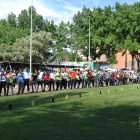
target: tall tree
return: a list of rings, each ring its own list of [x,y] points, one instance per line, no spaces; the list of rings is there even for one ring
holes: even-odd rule
[[[19,13],[18,20],[18,25],[21,29],[30,28],[31,26],[31,5],[28,9],[28,11],[26,10],[22,10],[20,15]],[[43,16],[38,14],[36,11],[35,7],[33,5],[32,10],[32,21],[33,25],[32,23],[33,32],[36,31],[36,32],[41,30],[41,29],[43,25]]]
[[[29,62],[30,60],[30,36],[28,36],[21,39],[17,39],[15,43],[11,46],[5,44],[1,44],[0,49],[1,55],[2,53],[3,60],[7,60],[11,62]],[[37,62],[46,62],[50,54],[51,45],[50,47],[49,43],[53,40],[51,38],[51,34],[44,31],[41,31],[37,33],[33,33],[32,44],[32,60],[34,63]]]
[[[55,31],[53,38],[54,45],[52,49],[53,49],[53,55],[56,56],[57,56],[57,63],[60,64],[61,59],[66,57],[68,53],[67,49],[68,45],[68,35],[69,37],[68,30],[68,23],[64,23],[63,20],[58,26],[56,29],[56,33]]]
[[[11,12],[11,14],[8,14],[8,23],[9,23],[11,27],[16,27],[17,26],[17,22],[16,15]]]

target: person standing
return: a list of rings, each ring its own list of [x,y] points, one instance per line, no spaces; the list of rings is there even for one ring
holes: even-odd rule
[[[34,74],[33,72],[32,79],[32,93],[34,93],[34,88],[34,86],[36,91],[35,92],[38,92],[37,80],[37,76],[38,76],[36,72]]]
[[[90,87],[94,87],[95,79],[95,75],[94,71],[91,70],[91,80],[92,86]]]
[[[78,73],[73,70],[70,72],[71,76],[71,81],[72,81],[71,85],[71,89],[72,89],[74,85],[74,90],[76,86],[76,79],[75,75]]]
[[[15,69],[12,74],[13,82],[13,86],[15,89],[15,85],[17,81],[17,77]]]
[[[43,91],[43,74],[44,74],[39,68],[38,73],[37,81],[38,87],[39,89],[39,85],[41,85],[41,91]],[[36,90],[38,91],[38,89]]]
[[[82,82],[82,87],[80,88],[84,88],[84,75],[82,71],[80,73],[80,85]]]
[[[59,88],[59,86],[61,91],[62,89],[62,75],[60,70],[58,70],[56,74],[56,90],[60,89]]]
[[[119,86],[120,84],[120,73],[118,73],[117,76],[117,82]]]
[[[25,77],[24,82],[24,89],[22,90],[25,90],[26,85],[27,87],[27,91],[29,94],[29,89],[30,79],[30,75],[28,69],[27,67],[26,70],[25,68],[23,72]]]
[[[48,91],[50,87],[50,73],[47,69],[46,72],[45,71],[43,78],[44,76],[44,88],[43,92],[45,92],[45,88],[47,84],[48,86]]]
[[[118,85],[117,81],[117,77],[118,73],[117,74],[115,70],[114,77],[114,84],[117,85]]]
[[[7,94],[5,95],[8,95],[9,91],[9,87],[11,87],[11,91],[13,96],[13,81],[12,72],[9,72],[6,79],[7,79]]]
[[[85,88],[87,88],[87,80],[88,76],[87,78],[88,73],[87,70],[84,70],[84,78]]]
[[[110,76],[110,86],[113,86],[114,84],[114,76],[113,71]]]
[[[4,69],[5,68],[2,68],[0,72],[0,95],[1,97],[2,88],[4,88],[4,95],[6,95],[6,75],[5,77],[6,73]]]
[[[105,77],[106,81],[106,86],[110,85],[109,84],[109,72],[107,72]]]
[[[18,88],[18,93],[16,94],[20,94],[20,91],[22,95],[24,91],[24,81],[25,77],[24,73],[20,70],[17,76]]]
[[[77,89],[79,89],[80,85],[80,72],[79,72],[74,76],[76,77]]]
[[[51,91],[51,87],[53,84],[53,92],[55,88],[54,89],[56,75],[54,70],[53,69],[51,74],[50,72],[50,87],[49,91]]]
[[[71,76],[68,70],[67,69],[66,76],[66,89],[68,84],[68,89],[70,89],[71,82],[70,78],[71,80]]]
[[[62,72],[62,88],[63,86],[65,91],[66,88],[66,74],[64,70]]]
[[[87,78],[88,88],[91,88],[92,74],[92,72],[90,71],[88,71]]]

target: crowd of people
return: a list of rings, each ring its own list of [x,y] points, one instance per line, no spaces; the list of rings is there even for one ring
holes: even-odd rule
[[[140,74],[136,73],[132,74],[133,73],[119,72],[106,72],[91,70],[87,69],[81,70],[80,69],[76,70],[60,70],[56,71],[54,70],[50,71],[46,69],[47,70],[42,70],[40,69],[32,74],[32,76],[30,76],[28,69],[24,69],[17,72],[15,70],[7,72],[6,72],[3,67],[0,71],[0,95],[1,97],[2,89],[4,89],[4,96],[9,95],[9,88],[11,88],[11,94],[22,94],[25,93],[25,88],[27,85],[27,93],[30,93],[39,92],[39,87],[41,87],[41,88],[40,92],[50,91],[54,91],[70,89],[86,88],[97,87],[109,86],[120,85],[124,85],[132,83],[139,83],[140,79]],[[14,90],[16,85],[18,85],[18,92],[14,93]]]

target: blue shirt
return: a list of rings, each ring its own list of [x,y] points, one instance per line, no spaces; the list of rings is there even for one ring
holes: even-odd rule
[[[0,71],[0,82],[2,82],[6,81],[6,76],[5,78],[6,73],[2,71]]]
[[[24,73],[18,73],[17,77],[18,83],[23,83],[25,78],[25,77]]]
[[[109,79],[109,74],[106,74],[106,79]]]

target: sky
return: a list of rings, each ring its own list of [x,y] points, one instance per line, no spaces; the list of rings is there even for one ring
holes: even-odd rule
[[[58,25],[61,21],[65,21],[64,22],[70,21],[71,22],[74,15],[75,13],[76,15],[78,11],[82,11],[82,9],[84,5],[92,10],[95,7],[99,7],[103,8],[106,6],[110,5],[111,7],[115,6],[116,0],[33,0],[33,5],[36,9],[37,13],[43,16],[44,19],[53,20],[54,20],[54,23]],[[7,19],[8,14],[13,13],[18,17],[18,16],[21,12],[21,10],[28,9],[29,6],[31,6],[32,0],[0,0],[0,19]],[[133,2],[137,2],[140,0],[117,0],[120,4],[124,4],[125,2],[130,5],[131,4],[135,3]]]

